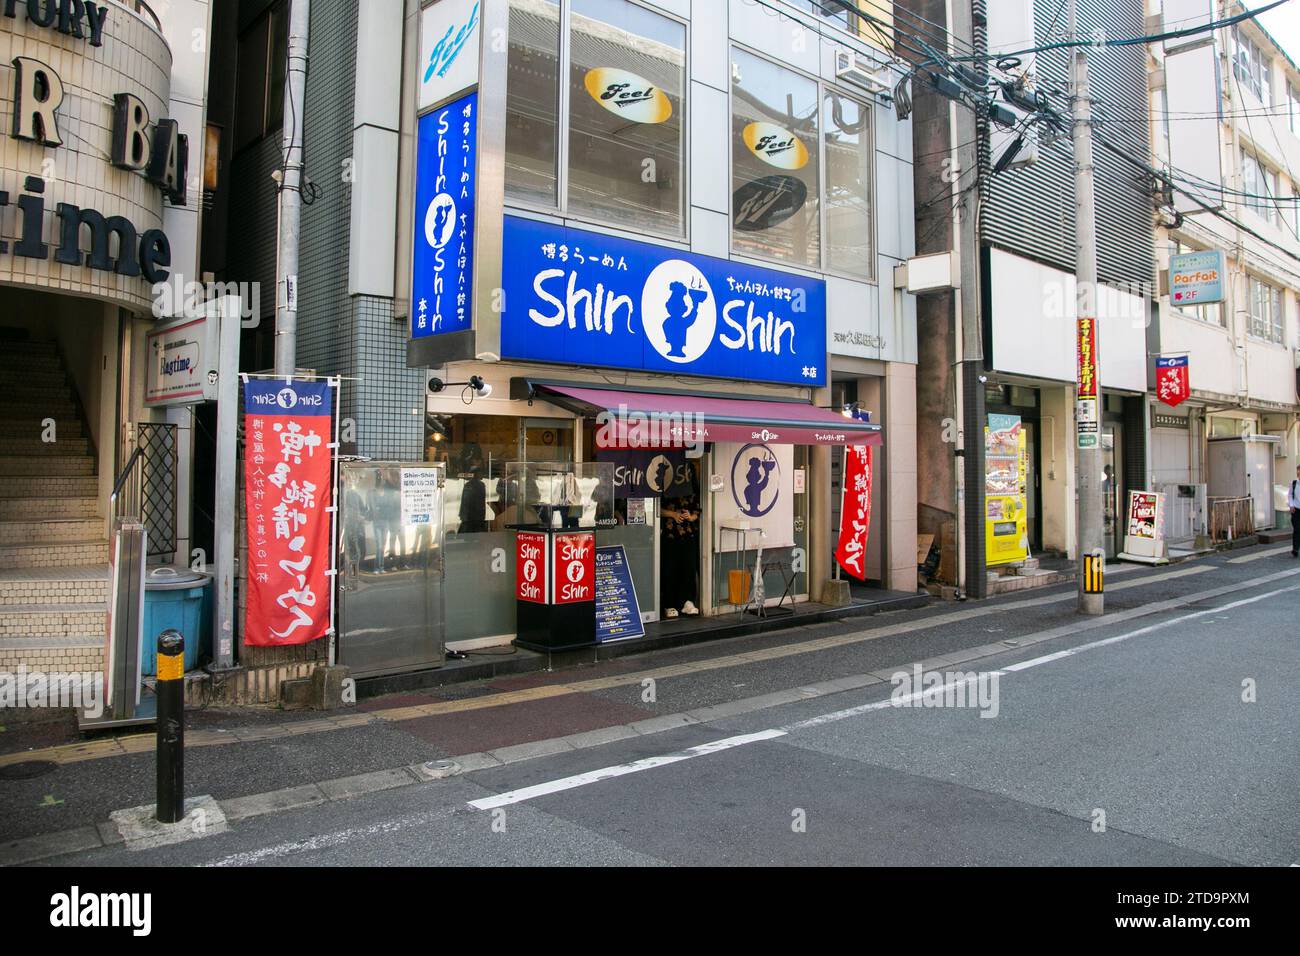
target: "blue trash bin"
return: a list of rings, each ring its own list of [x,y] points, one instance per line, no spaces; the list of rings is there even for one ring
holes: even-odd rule
[[[163,565],[150,567],[145,574],[144,624],[141,657],[143,676],[156,676],[156,642],[158,634],[169,628],[177,629],[184,636],[184,667],[187,672],[197,668],[201,652],[210,652],[210,617],[204,615],[205,595],[211,583],[210,576],[183,566]]]

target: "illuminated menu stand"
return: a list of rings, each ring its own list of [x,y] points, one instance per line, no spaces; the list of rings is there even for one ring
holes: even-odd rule
[[[516,532],[516,644],[535,651],[553,651],[589,647],[597,644],[596,615],[595,526],[613,502],[613,463],[508,463],[502,498],[506,524]]]

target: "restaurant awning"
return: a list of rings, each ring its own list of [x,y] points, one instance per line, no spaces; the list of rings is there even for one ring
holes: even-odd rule
[[[606,412],[605,422],[598,425],[596,440],[599,447],[668,447],[684,443],[724,441],[812,445],[882,445],[881,425],[846,417],[839,412],[803,403],[702,396],[685,393],[654,393],[526,380],[520,381],[519,389],[512,382],[512,397],[542,397],[579,415],[590,416]]]

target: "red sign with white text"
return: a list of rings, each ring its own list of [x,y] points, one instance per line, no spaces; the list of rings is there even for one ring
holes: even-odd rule
[[[1175,407],[1190,397],[1189,360],[1187,356],[1167,358],[1161,357],[1156,359],[1156,393],[1159,401],[1171,407]]]
[[[547,603],[546,569],[547,561],[547,543],[545,534],[524,532],[518,532],[516,542],[516,595],[518,599],[543,604]]]
[[[558,605],[595,601],[595,549],[594,532],[576,532],[567,534],[557,534],[553,536],[553,603]]]
[[[836,550],[836,560],[846,572],[862,580],[866,580],[865,553],[870,523],[873,470],[872,465],[872,446],[856,445],[847,447],[842,494],[840,535]]]
[[[329,572],[331,563],[332,450],[332,394],[327,383],[251,380],[245,383],[245,488],[247,539],[247,592],[244,643],[251,646],[301,645],[326,635],[332,627]]]

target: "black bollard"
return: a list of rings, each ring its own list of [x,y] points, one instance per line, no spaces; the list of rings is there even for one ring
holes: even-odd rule
[[[157,639],[157,672],[156,695],[157,702],[156,741],[156,818],[161,823],[176,823],[184,817],[183,758],[183,706],[184,640],[182,634],[173,628],[160,633]]]

